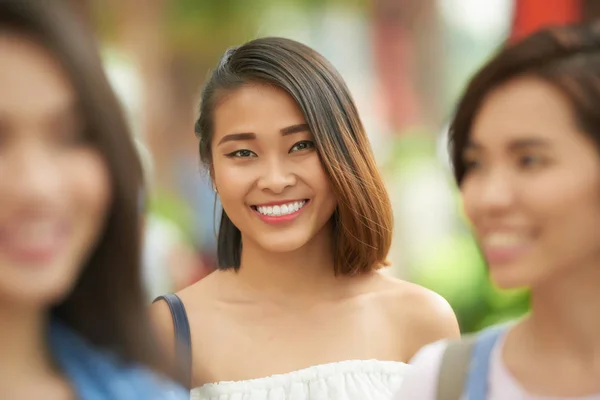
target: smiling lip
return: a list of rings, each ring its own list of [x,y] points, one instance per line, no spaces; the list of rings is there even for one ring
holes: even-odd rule
[[[521,232],[501,231],[489,231],[483,237],[480,244],[486,260],[491,265],[502,265],[517,261],[519,258],[530,250],[532,243],[532,238],[528,235]]]
[[[279,201],[275,202],[265,203],[258,205],[251,206],[251,208],[254,212],[263,222],[271,224],[277,224],[290,222],[297,218],[310,202],[307,198],[303,200]],[[291,207],[294,211],[290,212]],[[260,212],[258,208],[262,209]]]
[[[61,224],[60,226],[55,226],[51,228],[44,228],[49,231],[43,233],[43,238],[39,233],[25,233],[33,236],[31,241],[19,236],[24,234],[11,232],[7,230],[0,230],[0,255],[18,264],[43,267],[53,260],[65,245],[68,237],[68,230],[66,226]]]
[[[487,260],[488,264],[493,265],[501,265],[510,263],[515,261],[521,256],[527,252],[528,248],[527,246],[518,246],[520,247],[502,248],[495,248],[483,249],[485,259]]]

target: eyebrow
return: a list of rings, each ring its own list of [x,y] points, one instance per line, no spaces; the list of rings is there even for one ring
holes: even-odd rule
[[[289,126],[280,130],[281,134],[285,136],[286,135],[304,132],[310,131],[308,124],[297,124],[295,125]]]
[[[255,140],[256,138],[256,134],[252,132],[244,132],[242,133],[235,133],[229,134],[225,136],[219,141],[218,145],[224,144],[224,143],[232,141]],[[281,136],[284,136],[297,133],[306,132],[310,131],[309,125],[305,123],[303,124],[299,124],[293,125],[280,129]]]
[[[526,149],[528,148],[545,147],[549,147],[549,142],[546,140],[538,138],[527,138],[525,139],[519,139],[511,141],[508,146],[508,149],[513,151]],[[465,151],[470,150],[480,150],[483,146],[475,141],[469,140],[465,147]]]

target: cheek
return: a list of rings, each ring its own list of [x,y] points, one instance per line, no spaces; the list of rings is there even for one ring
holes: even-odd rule
[[[297,169],[298,173],[302,180],[309,183],[309,185],[318,195],[331,195],[333,198],[333,188],[329,176],[323,166],[321,159],[316,153],[315,156],[308,159],[301,163]]]
[[[68,192],[70,193],[73,210],[79,213],[78,217],[81,225],[90,225],[91,230],[99,230],[102,222],[106,214],[112,198],[111,181],[107,167],[99,154],[87,151],[74,156],[65,164],[63,173],[65,177],[68,177],[67,182]]]
[[[232,190],[234,191],[242,189],[241,186],[246,187],[253,182],[253,168],[249,166],[234,165],[233,163],[221,162],[215,162],[213,168],[214,183],[220,194]]]
[[[214,184],[218,192],[219,199],[223,207],[227,212],[229,216],[236,213],[240,203],[244,201],[246,195],[255,180],[252,175],[251,169],[229,164],[221,161],[215,161],[213,168],[213,174]]]
[[[549,221],[576,218],[580,215],[597,216],[600,211],[600,174],[573,171],[564,169],[555,173],[550,173],[522,182],[521,190],[523,194],[522,199],[532,213],[538,214],[541,219],[545,218]]]
[[[477,190],[474,186],[463,181],[460,187],[461,197],[460,195],[460,200],[464,214],[470,222],[475,221],[477,217],[476,206],[475,208],[476,201],[478,197]]]
[[[600,233],[600,192],[597,181],[589,181],[573,177],[564,185],[555,185],[552,190],[542,187],[537,187],[538,191],[531,194],[531,203],[538,205],[533,209],[542,221],[542,226],[548,230],[544,232],[548,239],[549,252],[562,252],[575,255],[585,253],[592,247],[595,249],[600,247],[598,240]]]
[[[538,230],[538,245],[534,257],[529,264],[533,272],[537,267],[537,273],[548,276],[579,267],[583,267],[597,260],[600,253],[600,242],[598,238],[600,234],[600,177],[595,173],[585,174],[581,168],[579,174],[563,172],[541,177],[536,182],[532,181],[523,199],[528,206],[527,212],[532,216]]]

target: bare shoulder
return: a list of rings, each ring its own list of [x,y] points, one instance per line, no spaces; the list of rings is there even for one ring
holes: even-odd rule
[[[157,335],[160,343],[170,357],[174,357],[175,339],[174,325],[170,309],[166,301],[159,300],[153,303],[150,307],[150,315]],[[208,302],[206,300],[210,295],[213,284],[214,276],[210,275],[200,281],[176,293],[183,303],[187,314],[194,313],[194,308],[198,305],[204,305]]]
[[[411,358],[416,352],[424,346],[442,339],[452,339],[460,337],[460,329],[454,312],[449,303],[440,295],[419,285],[387,276],[382,276],[383,283],[382,288],[384,307],[388,312],[398,336],[402,340],[407,358]]]

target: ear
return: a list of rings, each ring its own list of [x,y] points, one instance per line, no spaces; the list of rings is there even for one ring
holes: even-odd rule
[[[216,186],[215,179],[214,168],[211,164],[211,166],[209,169],[210,178],[212,185],[213,189],[217,194],[218,192],[218,190]]]

